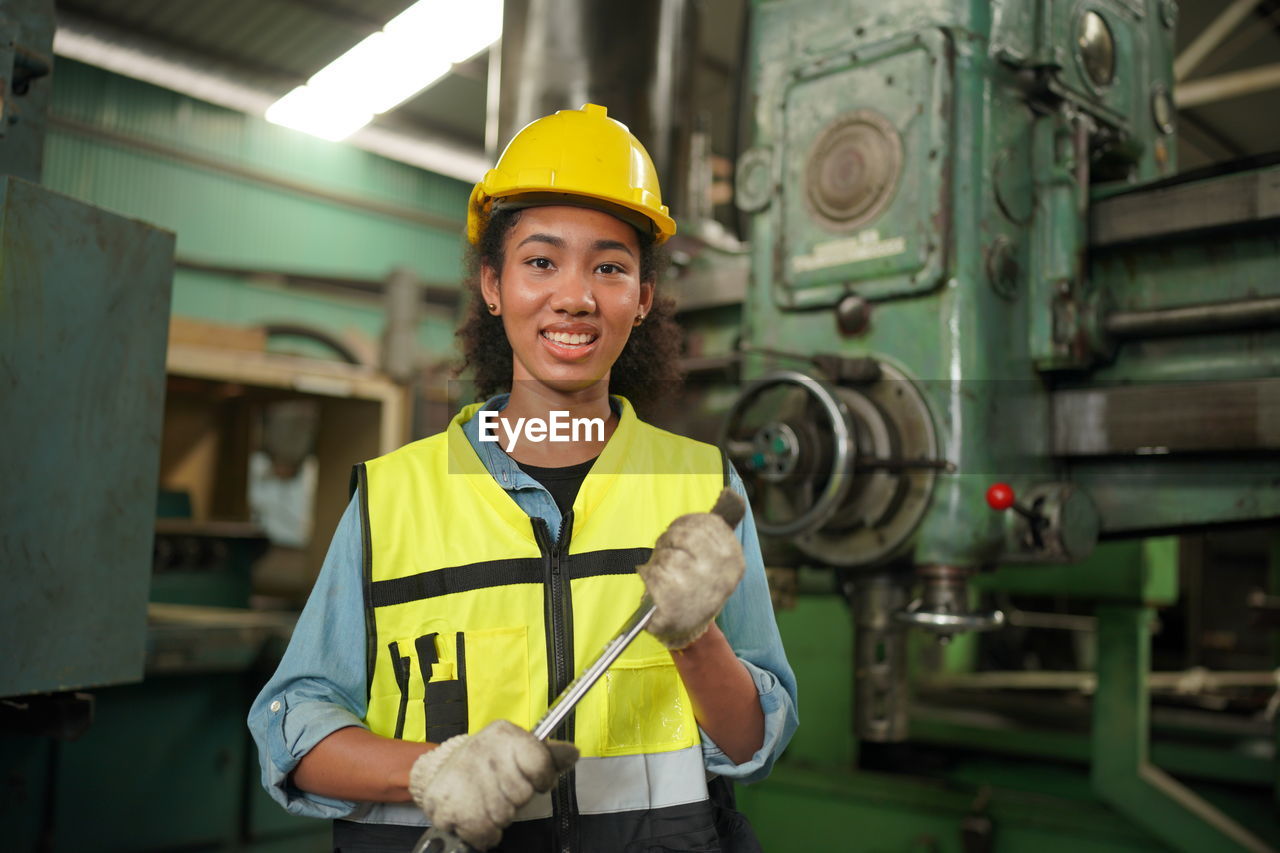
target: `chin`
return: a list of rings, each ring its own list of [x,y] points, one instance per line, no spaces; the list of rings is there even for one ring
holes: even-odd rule
[[[565,376],[545,376],[535,378],[541,384],[558,392],[565,393],[576,393],[592,387],[602,381],[603,377],[595,376],[590,377],[586,376],[569,377]]]

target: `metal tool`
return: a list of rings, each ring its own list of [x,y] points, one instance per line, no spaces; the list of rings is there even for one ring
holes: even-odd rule
[[[607,643],[601,652],[556,698],[531,731],[539,741],[545,741],[620,655],[648,624],[656,610],[647,593],[620,631]],[[432,827],[425,832],[411,853],[474,853],[474,849],[451,833]]]
[[[603,648],[597,657],[553,700],[548,709],[533,728],[532,733],[538,740],[545,741],[637,636],[647,627],[657,608],[646,593],[620,630]],[[452,833],[430,827],[421,837],[411,853],[475,853],[474,849]],[[710,512],[720,515],[734,529],[745,515],[745,503],[733,492],[726,488]]]

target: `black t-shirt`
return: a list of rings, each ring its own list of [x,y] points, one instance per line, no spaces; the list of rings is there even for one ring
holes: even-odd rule
[[[517,462],[520,469],[537,481],[549,491],[561,513],[562,517],[568,513],[585,478],[598,456],[584,462],[564,467],[540,467]]]

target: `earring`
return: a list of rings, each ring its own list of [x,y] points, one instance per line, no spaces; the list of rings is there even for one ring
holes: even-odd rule
[[[633,327],[639,327],[644,322],[645,318],[645,314],[641,313],[637,314],[636,318],[633,323]]]
[[[495,303],[487,303],[487,306],[490,312],[492,312],[496,311],[497,307]]]

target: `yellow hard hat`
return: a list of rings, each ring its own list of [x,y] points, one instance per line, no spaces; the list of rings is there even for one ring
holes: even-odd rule
[[[495,203],[527,206],[535,204],[572,204],[602,209],[654,234],[658,245],[676,232],[676,225],[662,201],[656,170],[645,148],[623,123],[608,117],[606,107],[587,103],[579,110],[562,110],[527,124],[510,142],[495,167],[487,172],[471,193],[468,211],[467,233],[470,243],[477,243]]]

